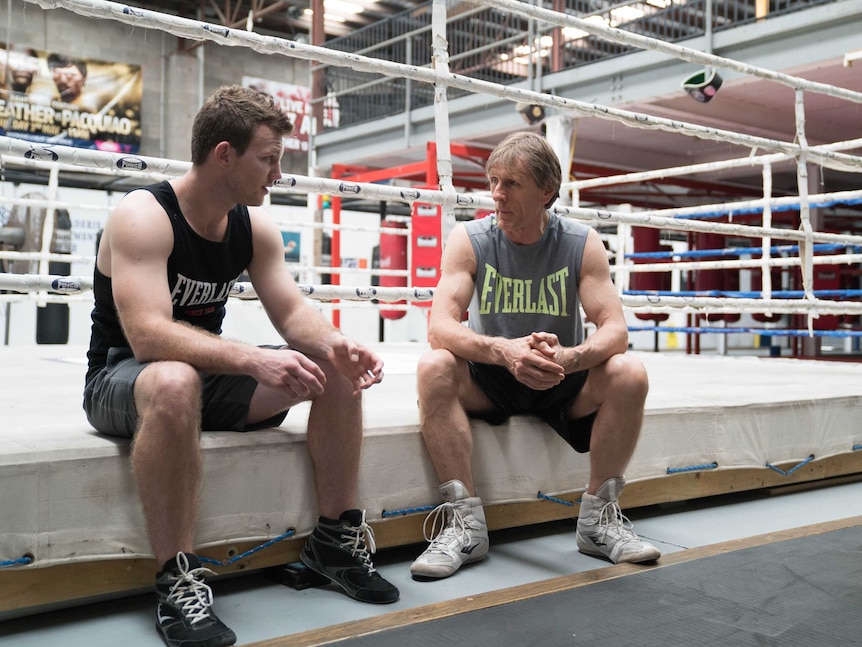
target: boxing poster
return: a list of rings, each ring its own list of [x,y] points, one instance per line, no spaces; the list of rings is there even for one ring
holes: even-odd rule
[[[290,136],[285,138],[284,143],[285,151],[308,152],[312,118],[311,91],[309,87],[299,86],[247,76],[241,81],[245,87],[249,87],[270,95],[287,115],[294,126],[293,131]],[[340,114],[336,97],[327,97],[324,102],[323,121],[323,129],[338,127]]]
[[[0,134],[43,144],[56,144],[116,152],[135,153],[139,151],[141,136],[142,75],[140,66],[73,57],[60,53],[0,43]]]

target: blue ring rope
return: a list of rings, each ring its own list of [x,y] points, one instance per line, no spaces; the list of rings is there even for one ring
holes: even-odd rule
[[[23,557],[9,560],[4,560],[0,561],[0,568],[5,567],[17,566],[22,565],[26,565],[30,564],[34,562],[34,558],[27,556]]]
[[[789,470],[785,471],[767,462],[766,466],[784,476],[788,476],[801,467],[810,462],[814,459],[814,455],[812,454],[795,466]]]
[[[748,327],[677,327],[654,325],[656,326],[628,326],[629,332],[661,332],[668,333],[717,334],[748,333],[766,337],[862,337],[862,330],[814,330],[810,332],[806,330],[782,329],[768,329]]]
[[[735,257],[745,255],[758,256],[762,255],[762,247],[728,247],[717,249],[702,249],[683,251],[632,252],[625,254],[625,259],[676,259],[714,257]],[[843,244],[818,243],[813,246],[813,252],[826,251],[836,251],[850,248],[855,252],[859,251],[859,246]],[[790,254],[796,254],[799,250],[799,245],[780,245],[768,247],[771,255]]]
[[[235,556],[227,560],[222,561],[213,559],[205,556],[197,555],[201,562],[222,566],[227,566],[273,545],[278,542],[283,540],[295,534],[295,530],[291,529],[286,532],[258,546],[254,547],[243,553]]]
[[[717,462],[712,462],[710,463],[702,464],[683,467],[668,467],[666,471],[667,474],[671,474],[709,469],[715,469],[719,466]]]
[[[574,502],[567,501],[559,498],[544,494],[540,491],[536,494],[538,499],[542,499],[561,504],[569,506],[573,506],[577,503],[581,503],[581,499],[579,499]]]
[[[731,209],[716,211],[708,213],[672,216],[676,219],[705,219],[736,215],[755,214],[763,211],[762,205],[738,209]],[[849,205],[853,205],[862,203],[862,199],[855,198],[840,200],[835,199],[817,202],[810,202],[808,207],[815,208],[820,208],[834,206],[844,204]],[[774,213],[786,211],[794,211],[798,210],[798,204],[792,204],[790,205],[775,205],[771,207],[771,212]]]
[[[381,514],[382,518],[387,518],[397,516],[406,516],[406,515],[418,512],[424,512],[433,510],[435,506],[428,505],[418,507],[399,509],[400,510],[389,511],[383,510]]]
[[[716,297],[762,299],[764,293],[760,291],[737,291],[715,290],[684,291],[646,290],[626,290],[622,293],[629,296],[676,297],[689,297],[693,298]],[[834,290],[814,290],[810,293],[817,298],[836,297],[857,297],[862,296],[862,290],[856,289],[836,289]],[[778,290],[771,292],[771,298],[780,299],[797,299],[806,297],[806,293],[801,290]]]

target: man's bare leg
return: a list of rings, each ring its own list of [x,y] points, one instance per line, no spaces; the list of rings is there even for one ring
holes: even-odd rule
[[[183,363],[166,361],[150,363],[140,374],[135,382],[135,400],[140,422],[132,447],[132,466],[147,525],[151,546],[159,567],[176,556],[178,551],[192,552],[197,522],[202,466],[200,443],[200,378],[193,368]]]
[[[357,490],[363,431],[363,416],[361,395],[353,396],[353,385],[329,364],[314,358],[324,371],[327,379],[324,393],[312,402],[308,423],[308,447],[314,466],[320,515],[336,520],[341,513],[356,506]]]
[[[644,405],[648,391],[648,376],[640,360],[630,355],[615,355],[602,365],[591,370],[586,384],[575,405],[573,417],[580,417],[598,409],[597,415],[593,424],[590,448],[590,479],[587,492],[593,494],[608,478],[622,478],[636,447],[643,421]]]
[[[458,358],[448,351],[440,349],[431,351],[422,356],[417,367],[417,383],[421,432],[440,483],[457,480],[464,484],[471,496],[475,496],[472,468],[473,439],[469,419],[462,403],[463,399],[472,398],[482,402],[476,394],[479,390],[472,382],[466,362]]]

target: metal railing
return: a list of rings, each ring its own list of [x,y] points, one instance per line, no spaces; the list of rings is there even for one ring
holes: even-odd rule
[[[447,34],[450,70],[454,73],[504,85],[536,80],[543,76],[631,53],[637,49],[574,30],[563,29],[492,7],[483,7],[458,0],[448,2]],[[598,0],[534,0],[537,5],[668,42],[680,41],[828,3],[833,0],[771,0],[766,16],[757,16],[755,0],[720,1],[716,0],[626,0],[618,3]],[[379,119],[433,104],[434,90],[430,85],[337,67],[325,67],[325,88],[328,96],[336,98],[340,112],[339,128]],[[404,64],[430,67],[432,2],[424,4],[326,43],[326,47]],[[450,88],[448,97],[453,100],[466,91]]]

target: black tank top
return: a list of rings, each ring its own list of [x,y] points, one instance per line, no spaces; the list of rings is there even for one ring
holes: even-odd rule
[[[167,181],[142,188],[151,192],[169,217],[173,228],[174,244],[167,263],[167,278],[173,306],[173,318],[204,329],[215,334],[220,334],[225,313],[225,307],[231,288],[250,263],[253,251],[251,226],[247,207],[238,204],[229,212],[227,229],[222,241],[214,242],[199,236],[189,225],[182,214],[174,190]],[[94,304],[88,360],[87,379],[104,366],[109,348],[129,346],[119,322],[112,291],[111,278],[104,275],[96,267],[94,271]]]

